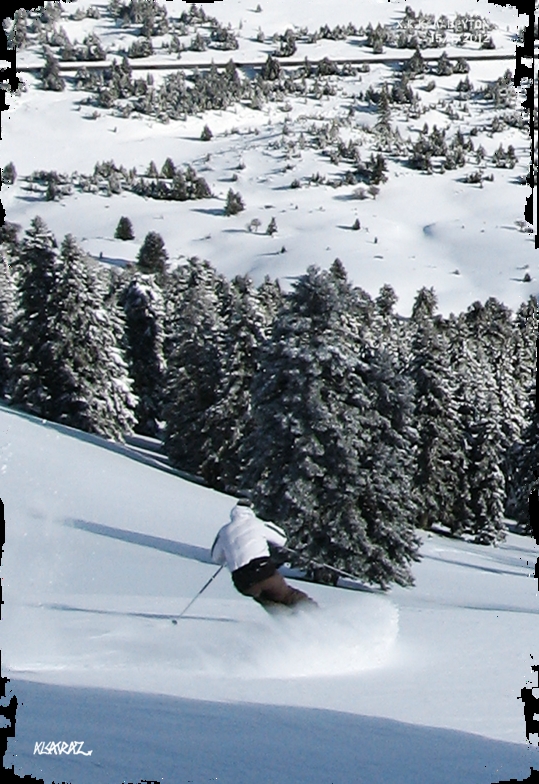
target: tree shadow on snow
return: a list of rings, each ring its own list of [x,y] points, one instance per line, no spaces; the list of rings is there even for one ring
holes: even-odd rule
[[[209,549],[196,546],[185,543],[113,527],[81,519],[67,518],[63,522],[67,526],[95,534],[155,549],[204,563],[213,564]]]
[[[46,607],[60,611],[88,613],[106,615],[113,615],[129,617],[136,617],[159,620],[169,620],[173,621],[182,620],[203,620],[219,622],[240,623],[241,621],[231,618],[206,616],[184,615],[169,613],[158,613],[140,612],[96,609],[77,607],[64,604],[53,604],[45,604]]]
[[[192,211],[195,212],[207,215],[221,216],[225,215],[223,206],[220,208],[193,208]]]

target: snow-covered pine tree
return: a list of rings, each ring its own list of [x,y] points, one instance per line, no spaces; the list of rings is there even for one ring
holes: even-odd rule
[[[60,72],[59,64],[51,49],[47,47],[44,51],[45,64],[41,70],[41,88],[44,90],[55,91],[59,92],[65,90],[65,81]]]
[[[537,323],[533,308],[533,302],[528,303],[532,309],[524,316],[524,309],[518,318],[514,319],[513,314],[508,307],[491,297],[483,305],[479,302],[473,303],[466,312],[466,322],[469,333],[477,347],[476,351],[482,353],[487,358],[495,383],[495,388],[499,403],[499,422],[503,438],[504,459],[501,466],[506,478],[508,494],[507,511],[511,515],[511,508],[513,489],[511,455],[512,446],[518,444],[526,424],[527,397],[530,383],[535,380],[534,369],[534,346],[536,335]]]
[[[523,433],[521,440],[514,448],[513,461],[514,471],[513,475],[514,489],[514,495],[512,511],[514,517],[524,532],[531,535],[536,534],[537,522],[531,519],[530,508],[530,502],[532,491],[536,494],[539,486],[539,418],[537,388],[537,378],[535,384],[530,388],[529,401],[527,409],[529,423]],[[539,340],[537,347],[539,351]]]
[[[471,340],[466,327],[465,316],[451,317],[448,324],[449,350],[448,359],[455,379],[455,395],[464,442],[464,460],[459,476],[461,483],[461,502],[454,507],[454,532],[471,536],[476,543],[490,544],[504,538],[505,477],[502,470],[504,455],[504,442],[501,424],[501,411],[492,369],[481,347]]]
[[[266,234],[270,236],[273,236],[278,230],[276,221],[275,217],[272,217],[266,229]]]
[[[37,216],[32,221],[22,240],[14,263],[17,277],[17,293],[16,310],[12,327],[12,365],[9,385],[12,403],[40,416],[46,416],[47,404],[54,381],[55,369],[51,350],[53,335],[50,325],[50,302],[56,283],[57,245],[55,238],[41,218]]]
[[[527,495],[520,483],[520,470],[519,465],[522,445],[521,438],[528,438],[534,415],[534,406],[530,404],[537,378],[537,343],[538,337],[537,298],[533,296],[520,306],[515,315],[514,328],[516,332],[516,345],[512,359],[513,377],[515,385],[515,396],[518,401],[519,411],[523,414],[524,418],[519,437],[512,442],[506,455],[505,470],[507,481],[507,496],[506,515],[520,520],[529,518]]]
[[[235,277],[225,295],[223,313],[225,332],[222,348],[220,383],[216,393],[215,403],[207,409],[202,431],[205,437],[203,449],[204,457],[201,469],[202,475],[210,486],[233,493],[238,489],[241,473],[240,446],[252,428],[250,390],[253,378],[259,367],[259,356],[260,348],[271,327],[272,316],[248,277]]]
[[[133,410],[136,404],[124,359],[117,341],[114,317],[104,305],[101,286],[91,262],[70,234],[63,241],[55,272],[54,286],[48,301],[50,340],[49,348],[55,376],[49,386],[49,395],[44,408],[44,415],[48,418],[83,430],[119,440],[132,429],[134,422]]]
[[[237,214],[245,209],[245,207],[242,196],[239,192],[235,192],[231,189],[228,190],[226,203],[224,209],[224,213],[228,216],[232,216]]]
[[[375,308],[373,309],[371,331],[374,345],[383,350],[390,356],[395,367],[400,372],[405,372],[410,356],[410,331],[406,327],[406,322],[396,314],[394,308],[398,298],[396,293],[391,285],[385,283],[380,289],[375,301]]]
[[[414,516],[410,490],[410,476],[398,429],[398,415],[393,428],[390,411],[382,412],[383,389],[398,388],[389,362],[369,346],[363,334],[366,305],[363,292],[354,291],[335,264],[330,273],[311,268],[300,278],[276,320],[271,337],[262,351],[260,372],[254,378],[252,393],[254,427],[242,450],[245,463],[243,486],[252,490],[260,514],[287,525],[291,544],[301,555],[301,562],[307,565],[310,558],[353,573],[366,580],[386,587],[393,581],[406,585],[413,581],[408,566],[417,553],[417,543],[411,522]],[[400,390],[389,408],[406,412],[405,396]],[[333,579],[330,573],[307,567],[321,579]]]
[[[165,388],[164,417],[166,423],[164,445],[165,451],[174,466],[197,475],[206,456],[204,448],[205,440],[203,429],[207,410],[217,402],[217,393],[222,384],[222,361],[226,336],[226,326],[223,314],[223,301],[228,295],[229,283],[207,263],[194,258],[188,264],[175,270],[171,275],[167,294],[165,356],[167,366]]]
[[[506,494],[505,487],[505,477],[502,470],[503,460],[502,438],[496,415],[497,400],[493,393],[476,402],[474,420],[467,425],[467,433],[470,443],[469,459],[470,489],[470,506],[472,513],[472,519],[465,532],[472,535],[476,543],[491,544],[505,539],[504,511]]]
[[[213,138],[213,134],[211,130],[207,124],[206,124],[203,129],[200,137],[202,141],[209,141]]]
[[[11,326],[14,313],[15,291],[13,279],[13,274],[11,270],[9,256],[3,245],[0,249],[0,397],[4,398],[8,391],[8,385],[10,376],[11,356]]]
[[[1,181],[6,184],[10,185],[15,183],[17,177],[17,173],[16,168],[13,162],[10,162],[4,166],[1,171]]]
[[[4,222],[0,227],[0,244],[5,252],[12,258],[17,255],[19,247],[19,237],[20,225],[5,220]]]
[[[284,302],[284,295],[278,280],[272,280],[267,274],[258,289],[258,299],[268,321],[272,323],[280,310],[283,306]]]
[[[170,157],[167,157],[161,169],[161,176],[167,179],[173,179],[177,171],[176,167],[173,161]]]
[[[126,339],[126,356],[133,385],[133,390],[139,401],[135,410],[136,422],[135,430],[140,433],[151,436],[157,435],[162,417],[162,402],[165,374],[165,366],[163,350],[164,330],[164,303],[162,289],[156,281],[155,276],[129,272],[124,286],[119,295],[119,304],[125,313]]]
[[[449,344],[441,318],[435,315],[437,300],[434,290],[425,288],[419,291],[413,306],[410,327],[412,334],[409,374],[415,385],[414,425],[417,430],[415,489],[420,507],[418,522],[420,527],[427,528],[441,524],[454,533],[460,533],[463,518],[467,515],[469,496],[466,485],[466,464],[465,441],[459,416],[454,375],[447,363]]]
[[[12,322],[14,317],[16,301],[15,260],[18,256],[19,244],[18,234],[20,229],[19,225],[5,221],[0,228],[0,398],[8,395],[11,363]]]
[[[15,10],[13,17],[14,22],[9,31],[7,36],[8,48],[22,49],[26,46],[28,38],[28,22],[27,11],[23,7]]]

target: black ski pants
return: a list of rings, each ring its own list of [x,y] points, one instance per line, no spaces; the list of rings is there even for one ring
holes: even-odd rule
[[[254,599],[268,610],[282,604],[287,607],[293,607],[301,602],[316,605],[314,601],[303,592],[287,584],[283,577],[277,570],[270,558],[266,559],[258,559],[232,573],[232,578],[235,586],[239,592]]]

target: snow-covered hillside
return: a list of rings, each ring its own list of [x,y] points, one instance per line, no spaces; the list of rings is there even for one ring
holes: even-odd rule
[[[303,618],[276,620],[234,590],[227,574],[221,573],[183,619],[171,623],[215,570],[205,559],[217,528],[224,523],[235,500],[108,450],[106,442],[1,407],[0,495],[5,505],[6,545],[2,565],[4,609],[0,627],[4,674],[11,678],[8,687],[19,699],[15,740],[10,740],[6,762],[20,773],[83,784],[146,779],[175,782],[218,780],[227,784],[360,782],[491,782],[526,776],[531,765],[539,766],[536,748],[526,744],[520,689],[531,679],[530,660],[537,650],[537,586],[532,576],[537,550],[532,540],[511,534],[499,548],[480,547],[436,536],[425,536],[414,589],[395,588],[385,594],[308,585],[323,610]],[[91,756],[34,755],[35,742],[83,741]]]
[[[10,110],[3,122],[2,165],[13,162],[20,177],[4,189],[2,200],[9,220],[26,226],[39,213],[58,237],[72,232],[89,253],[117,266],[134,259],[145,233],[158,230],[163,236],[173,265],[193,256],[206,259],[227,276],[249,273],[258,284],[267,274],[286,283],[314,263],[326,269],[337,256],[343,261],[353,281],[374,295],[384,283],[391,283],[399,296],[399,311],[406,315],[420,286],[435,286],[442,312],[465,310],[474,300],[495,296],[513,308],[537,292],[538,267],[532,236],[519,229],[529,188],[521,184],[529,169],[529,129],[491,123],[506,110],[479,96],[482,89],[514,67],[515,34],[527,21],[510,6],[455,0],[443,12],[476,14],[495,27],[490,31],[497,50],[485,54],[506,55],[507,60],[470,60],[472,94],[457,90],[463,74],[435,77],[429,72],[410,82],[420,109],[393,105],[391,124],[405,140],[416,140],[424,126],[446,129],[448,141],[459,129],[467,137],[472,130],[475,149],[484,148],[486,159],[478,163],[469,151],[465,167],[430,176],[407,166],[408,152],[387,153],[388,178],[375,198],[342,181],[352,163],[328,156],[337,143],[357,142],[364,162],[380,145],[372,130],[378,118],[375,104],[366,102],[360,94],[393,83],[401,68],[394,62],[371,64],[370,71],[329,78],[329,92],[308,82],[309,97],[288,95],[253,109],[246,101],[166,122],[137,111],[126,117],[118,107],[96,108],[91,94],[75,88],[72,71],[65,92],[40,91],[37,73],[24,74],[27,91],[10,98]],[[341,0],[328,8],[326,2],[309,3],[307,17],[301,2],[263,2],[259,13],[251,0],[228,0],[212,5],[210,11],[238,37],[239,50],[182,51],[181,64],[235,61],[263,63],[287,28],[316,30],[323,25],[397,24],[409,3]],[[36,170],[91,174],[96,163],[113,160],[116,165],[144,173],[152,160],[160,168],[168,156],[178,165],[192,164],[210,185],[214,198],[193,202],[155,201],[125,191],[113,196],[78,192],[51,202],[26,179]],[[74,42],[93,32],[98,34],[110,62],[139,38],[139,25],[121,27],[106,15],[106,4],[98,3],[102,18],[73,20],[74,10],[90,5],[86,2],[63,4],[64,15],[57,23]],[[361,35],[343,40],[322,39],[310,44],[299,42],[294,60],[373,57]],[[514,168],[496,168],[489,162],[500,144],[514,147],[518,162]],[[155,38],[155,55],[135,61],[139,68],[156,61],[177,64],[177,56],[159,48],[169,37]],[[230,187],[242,193],[245,211],[227,218],[222,211]],[[450,56],[473,57],[486,53],[475,40],[458,47],[452,39],[446,48]],[[132,218],[136,238],[128,242],[114,239],[114,229],[123,214]],[[42,62],[41,47],[34,40],[17,55],[21,65]],[[165,3],[169,17],[178,18],[191,4],[177,0]],[[434,0],[413,3],[414,10],[440,14],[439,3]],[[483,184],[463,182],[479,169],[496,178]],[[157,90],[167,71],[141,71],[135,73],[143,79],[150,74]],[[387,47],[384,56],[408,59],[414,51]],[[279,230],[271,237],[263,232],[273,217]],[[318,146],[317,133],[333,133],[332,140]],[[199,140],[206,123],[214,135],[210,141]],[[246,229],[253,220],[259,221],[260,232]],[[441,49],[428,49],[423,55],[439,57]],[[186,47],[194,29],[179,42]],[[356,220],[362,225],[360,231],[350,231]]]

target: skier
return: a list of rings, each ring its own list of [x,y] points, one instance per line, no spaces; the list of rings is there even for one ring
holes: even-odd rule
[[[237,590],[244,595],[252,597],[269,612],[277,612],[285,607],[308,606],[317,607],[316,603],[303,592],[288,585],[277,569],[269,550],[268,543],[281,548],[286,544],[286,533],[273,523],[260,521],[254,514],[250,500],[242,497],[231,511],[229,522],[219,530],[211,549],[211,556],[213,561],[220,564],[226,564],[231,573],[233,582]]]

